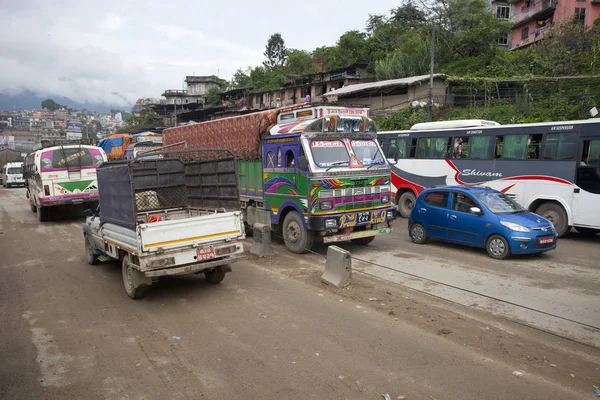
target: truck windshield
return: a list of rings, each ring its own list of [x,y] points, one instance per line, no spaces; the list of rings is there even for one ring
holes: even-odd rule
[[[496,192],[481,192],[475,194],[478,198],[489,210],[495,214],[510,214],[524,212],[524,208],[517,203],[508,196],[502,193]]]
[[[363,165],[384,164],[385,162],[381,153],[376,143],[372,140],[352,140],[351,143],[353,150],[355,154]]]
[[[317,140],[311,141],[310,146],[314,160],[318,167],[345,166],[349,165],[350,157],[342,141],[338,140]]]

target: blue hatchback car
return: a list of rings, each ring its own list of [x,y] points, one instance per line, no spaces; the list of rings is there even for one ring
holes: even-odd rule
[[[557,235],[553,226],[548,220],[528,211],[505,194],[487,187],[448,186],[425,189],[418,197],[409,219],[409,233],[413,242],[420,244],[425,243],[429,238],[485,248],[490,257],[502,260],[512,254],[531,254],[544,252],[557,248]]]

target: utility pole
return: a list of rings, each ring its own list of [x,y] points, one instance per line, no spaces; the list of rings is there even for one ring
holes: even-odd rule
[[[431,48],[430,73],[429,97],[428,121],[431,122],[432,120],[433,96],[433,83],[434,67],[435,45],[435,23],[432,19],[432,32],[431,39],[432,37]]]
[[[175,97],[174,102],[174,126],[177,127],[177,122],[176,105],[176,101],[177,101]]]

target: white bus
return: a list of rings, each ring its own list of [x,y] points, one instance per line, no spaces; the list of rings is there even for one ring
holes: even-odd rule
[[[600,120],[591,120],[491,126],[463,127],[459,128],[379,132],[378,137],[387,158],[392,160],[392,187],[399,213],[403,217],[409,217],[416,197],[423,188],[439,185],[485,185],[504,192],[532,211],[550,220],[560,236],[565,234],[573,227],[583,234],[597,234],[600,230]]]
[[[100,148],[93,146],[73,144],[65,144],[44,148],[30,153],[25,159],[25,175],[27,190],[26,195],[29,200],[32,212],[36,212],[40,222],[47,221],[50,207],[64,206],[95,209],[98,201],[98,192],[96,174],[96,167],[107,160],[105,152]]]

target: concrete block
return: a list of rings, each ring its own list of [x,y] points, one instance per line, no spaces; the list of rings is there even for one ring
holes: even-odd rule
[[[335,246],[329,246],[328,249],[325,270],[321,278],[323,282],[338,287],[344,287],[350,284],[352,276],[352,269],[350,252]]]
[[[249,253],[262,257],[274,254],[271,243],[271,235],[270,224],[268,225],[258,223],[253,224],[253,242]]]

